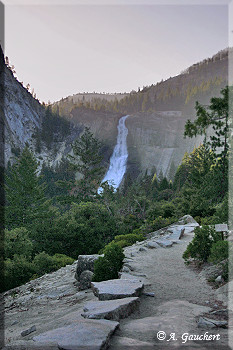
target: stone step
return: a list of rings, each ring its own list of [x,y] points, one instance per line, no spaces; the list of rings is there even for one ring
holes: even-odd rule
[[[166,239],[159,239],[161,240],[156,240],[156,243],[160,245],[161,247],[165,248],[172,247],[173,244],[174,243]]]
[[[110,280],[99,282],[93,282],[91,283],[91,287],[95,296],[96,296],[101,300],[105,300],[120,299],[130,297],[135,297],[140,296],[144,287],[144,284],[140,282],[132,280],[122,279],[113,279],[115,280]]]
[[[133,312],[136,310],[141,300],[137,297],[130,297],[132,298],[127,298],[110,300],[91,302],[86,303],[83,308],[84,312],[82,315],[84,318],[93,319],[105,319],[119,321],[120,318],[125,318],[129,316]]]
[[[119,325],[119,323],[114,321],[102,320],[90,320],[84,319],[82,320],[77,320],[76,322],[63,327],[51,330],[34,337],[33,340],[35,342],[35,346],[41,346],[41,349],[49,348],[52,346],[58,346],[59,349],[66,350],[79,350],[83,349],[94,350],[99,350],[106,349],[108,345],[111,336],[116,329]]]

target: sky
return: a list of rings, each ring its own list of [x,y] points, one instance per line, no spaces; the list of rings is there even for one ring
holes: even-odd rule
[[[212,56],[229,45],[228,38],[228,10],[227,1],[209,0],[196,1],[196,5],[190,0],[175,2],[165,0],[162,5],[155,1],[150,0],[146,1],[142,0],[127,2],[123,0],[103,2],[86,0],[84,4],[77,0],[67,0],[66,5],[62,5],[62,0],[5,0],[5,53],[15,67],[18,79],[25,84],[29,83],[41,101],[48,102],[53,102],[67,96],[80,92],[129,92],[144,86],[153,84],[179,74],[183,70],[195,63]]]

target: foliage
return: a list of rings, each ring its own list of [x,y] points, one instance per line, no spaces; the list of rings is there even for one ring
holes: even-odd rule
[[[44,252],[40,252],[42,253],[37,254],[32,262],[36,276],[33,277],[37,277],[42,275],[46,273],[49,273],[67,265],[72,264],[75,260],[63,254],[56,254],[52,256],[51,256]]]
[[[5,290],[11,289],[15,287],[23,284],[27,282],[32,276],[34,272],[34,268],[32,263],[25,258],[25,257],[21,255],[15,254],[12,259],[6,259],[5,264],[4,272],[5,276],[4,281],[4,286],[2,286],[2,291]]]
[[[33,244],[31,240],[29,238],[29,234],[28,230],[23,227],[19,227],[21,228],[16,228],[10,231],[6,230],[5,233],[5,240],[4,244],[5,252],[5,258],[12,259],[15,254],[20,255],[27,259],[30,259],[32,255],[33,248]]]
[[[44,251],[49,254],[59,253],[67,255],[73,258],[78,258],[78,255],[83,254],[95,254],[107,243],[112,240],[114,236],[118,232],[117,223],[114,217],[102,204],[89,202],[83,202],[79,204],[73,203],[70,209],[63,214],[61,214],[55,217],[52,225],[46,229],[42,230],[38,227],[34,237],[39,251]]]
[[[229,242],[227,241],[218,241],[214,243],[213,243],[211,247],[209,258],[208,260],[211,262],[217,263],[222,261],[228,258]]]
[[[133,233],[129,234],[123,235],[118,235],[114,237],[114,241],[117,242],[123,240],[124,240],[129,244],[127,245],[131,245],[137,242],[138,241],[142,241],[144,240],[144,236],[142,234],[138,234]]]
[[[10,169],[6,178],[6,197],[5,220],[6,227],[10,230],[17,227],[30,227],[33,221],[44,215],[48,209],[49,202],[46,202],[45,193],[44,195],[45,189],[43,185],[39,183],[39,178],[37,174],[37,170],[38,164],[32,153],[26,145],[20,157]]]
[[[190,258],[201,261],[201,262],[205,262],[207,261],[210,254],[212,245],[222,239],[221,234],[216,232],[213,227],[207,226],[203,226],[202,228],[198,227],[195,228],[194,233],[194,237],[192,241],[188,244],[187,248],[183,254],[183,257],[186,261]]]
[[[99,253],[102,254],[106,248],[112,245],[113,243],[116,244],[122,248],[129,246],[137,242],[138,241],[142,241],[146,238],[140,233],[134,233],[134,232],[138,230],[134,230],[133,233],[129,234],[124,234],[115,236],[113,240],[105,246],[105,248],[100,250]],[[138,231],[140,231],[139,228]]]
[[[77,180],[75,184],[71,184],[70,193],[72,196],[77,197],[81,200],[86,200],[95,195],[100,184],[100,181],[103,174],[103,168],[101,165],[102,157],[100,153],[101,147],[101,143],[95,138],[93,136],[89,129],[85,128],[84,132],[80,138],[75,141],[72,147],[73,151],[73,156],[69,156],[72,168],[76,171],[82,175],[81,179]]]
[[[124,255],[123,250],[120,246],[115,243],[111,243],[111,245],[108,245],[104,250],[104,257],[100,257],[95,261],[94,266],[94,270],[93,281],[97,282],[107,280],[114,279],[118,278],[118,273],[122,267],[123,263]]]

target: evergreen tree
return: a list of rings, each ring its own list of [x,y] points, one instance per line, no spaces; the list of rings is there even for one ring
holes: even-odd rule
[[[6,228],[11,229],[18,227],[27,227],[31,225],[33,221],[41,215],[43,216],[45,202],[46,202],[44,194],[44,186],[39,183],[39,178],[37,174],[37,169],[38,165],[36,160],[30,150],[28,146],[26,146],[23,151],[20,157],[16,162],[9,170],[6,176],[6,206],[5,210],[6,222]]]
[[[73,154],[75,155],[69,157],[71,161],[71,165],[73,169],[77,171],[82,176],[80,180],[77,180],[71,189],[69,193],[73,196],[78,197],[82,200],[88,199],[94,195],[95,195],[100,184],[101,179],[103,175],[103,168],[101,165],[102,157],[100,153],[101,148],[101,144],[92,134],[89,129],[90,128],[85,128],[83,135],[78,139],[75,142],[73,146]]]

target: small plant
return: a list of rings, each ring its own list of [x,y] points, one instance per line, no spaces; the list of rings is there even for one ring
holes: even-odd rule
[[[213,227],[205,226],[201,227],[203,228],[197,227],[195,228],[194,232],[195,234],[193,240],[188,244],[187,248],[183,254],[183,258],[184,260],[188,260],[189,258],[193,258],[200,261],[201,262],[205,262],[207,261],[211,251],[212,244],[216,242],[221,240],[221,234],[216,232]]]
[[[123,250],[120,246],[115,243],[112,243],[105,247],[104,252],[104,257],[100,257],[95,261],[94,266],[94,272],[93,281],[97,282],[111,279],[115,279],[118,278],[118,273],[122,267],[123,263],[124,255]]]
[[[224,260],[228,258],[228,253],[229,245],[228,241],[218,241],[215,243],[213,243],[211,248],[210,255],[208,260],[211,262],[215,263],[215,264]]]

